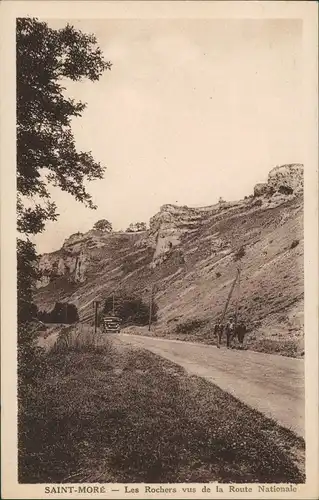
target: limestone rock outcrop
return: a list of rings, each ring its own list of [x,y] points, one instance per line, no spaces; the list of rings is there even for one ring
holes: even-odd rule
[[[92,303],[96,300],[102,301],[114,291],[128,293],[141,297],[147,304],[151,284],[155,285],[155,299],[159,307],[158,316],[158,330],[160,335],[175,335],[177,326],[193,319],[200,320],[204,326],[195,334],[210,341],[215,319],[223,310],[238,264],[234,258],[237,248],[245,247],[245,254],[241,262],[242,278],[238,310],[242,320],[248,323],[252,333],[251,344],[255,349],[267,352],[281,352],[291,356],[302,351],[303,277],[303,201],[302,197],[303,179],[303,165],[293,164],[274,168],[269,174],[268,182],[255,186],[254,195],[247,196],[242,200],[219,203],[210,206],[193,208],[168,204],[161,207],[160,211],[150,219],[150,230],[139,232],[122,232],[104,233],[92,230],[84,234],[76,233],[66,240],[60,250],[41,256],[40,264],[43,274],[36,296],[36,302],[40,310],[51,310],[56,301],[67,301],[75,304],[83,321],[93,313]]]
[[[276,191],[279,191],[281,187],[289,188],[295,193],[302,192],[303,188],[303,180],[304,168],[302,164],[286,164],[288,165],[277,166],[270,171],[268,177],[268,185]]]
[[[254,190],[254,196],[256,197],[264,195],[268,193],[269,189],[269,187],[268,183],[259,183],[255,185]]]
[[[269,172],[267,183],[259,183],[254,186],[254,196],[256,197],[274,195],[272,194],[278,193],[285,195],[296,195],[302,193],[303,189],[303,180],[304,166],[301,164],[287,164],[285,165],[277,166]]]

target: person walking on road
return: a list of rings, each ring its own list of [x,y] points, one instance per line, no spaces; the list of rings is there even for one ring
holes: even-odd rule
[[[243,343],[244,341],[245,335],[247,332],[247,328],[243,321],[242,321],[238,324],[237,329],[237,334],[239,343],[241,347],[243,347]]]
[[[235,324],[233,318],[232,318],[227,322],[226,327],[226,335],[227,349],[228,347],[229,349],[231,340],[234,334]]]
[[[214,330],[214,335],[216,336],[217,342],[217,346],[219,349],[220,345],[223,331],[223,328],[220,322],[220,320],[218,320],[215,325]]]

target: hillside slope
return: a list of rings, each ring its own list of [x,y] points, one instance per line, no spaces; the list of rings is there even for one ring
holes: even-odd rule
[[[158,322],[153,329],[153,335],[169,335],[176,338],[213,342],[212,330],[217,317],[222,311],[238,265],[234,260],[234,253],[243,246],[246,253],[240,263],[242,271],[239,305],[239,315],[249,326],[248,346],[254,350],[300,356],[303,352],[303,165],[296,164],[277,167],[270,172],[268,183],[255,185],[254,194],[238,202],[221,202],[210,207],[194,208],[165,205],[150,221],[150,230],[138,233],[118,233],[108,234],[93,230],[85,234],[72,235],[58,252],[42,255],[40,263],[44,275],[35,297],[39,308],[49,310],[55,302],[67,300],[77,305],[82,319],[92,313],[92,302],[123,291],[139,294],[147,300],[151,285],[155,283],[155,299],[159,307]],[[230,313],[234,307],[234,300],[230,305]]]

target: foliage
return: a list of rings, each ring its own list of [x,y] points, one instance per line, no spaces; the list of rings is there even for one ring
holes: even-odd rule
[[[266,195],[267,198],[271,198],[274,194],[275,192],[275,188],[272,186],[268,186],[268,187]]]
[[[37,279],[39,279],[40,275],[38,268],[38,258],[35,251],[35,245],[28,240],[17,239],[17,282],[18,304],[18,323],[21,324],[33,319],[36,316],[37,312],[33,303],[32,302],[32,296]]]
[[[116,296],[115,299],[114,309],[115,315],[121,318],[123,324],[133,324],[143,326],[148,324],[149,320],[149,304],[144,303],[139,297],[122,294]],[[104,305],[103,314],[108,315],[113,313],[113,296],[106,298]],[[152,322],[157,322],[157,317],[158,307],[154,299],[153,301],[152,310]]]
[[[127,229],[126,228],[126,232],[135,232],[146,231],[147,227],[146,228],[146,223],[142,222],[138,222],[136,223],[131,223]]]
[[[242,246],[235,252],[234,257],[234,261],[236,261],[240,260],[244,257],[246,253],[244,247]]]
[[[50,201],[49,184],[59,187],[90,207],[94,208],[91,197],[86,190],[85,180],[102,179],[104,169],[88,152],[76,151],[74,138],[71,129],[71,119],[82,115],[86,105],[65,96],[62,84],[66,79],[80,81],[85,78],[95,81],[99,79],[103,71],[111,67],[110,63],[104,61],[101,50],[96,46],[96,40],[94,36],[81,33],[69,24],[64,28],[57,30],[49,28],[47,24],[32,18],[18,18],[16,43],[17,59],[17,181],[18,194],[17,206],[19,231],[29,235],[43,231],[46,220],[56,220],[57,215],[55,203]],[[24,197],[40,200],[32,207],[25,207]]]
[[[261,199],[257,199],[252,205],[252,206],[257,207],[263,206],[262,205],[263,203]]]
[[[71,129],[71,122],[74,117],[79,117],[85,108],[85,104],[66,97],[64,93],[63,81],[67,80],[80,81],[85,78],[94,81],[99,79],[103,71],[111,67],[110,63],[104,61],[101,50],[97,47],[95,37],[81,33],[69,25],[59,30],[50,29],[46,23],[33,18],[18,18],[16,28],[16,41],[17,71],[16,75],[17,93],[17,219],[18,231],[25,236],[17,241],[18,279],[18,313],[19,325],[31,320],[34,313],[32,302],[32,294],[36,280],[40,277],[37,267],[38,261],[34,246],[27,237],[31,234],[36,234],[43,231],[47,220],[57,220],[56,204],[50,200],[49,184],[59,187],[90,207],[95,208],[85,186],[86,180],[101,179],[105,168],[93,160],[91,153],[76,152],[74,139]]]
[[[194,331],[198,330],[206,325],[208,321],[204,319],[189,319],[191,320],[186,320],[186,321],[177,325],[176,329],[176,333],[180,333],[187,334],[191,333]]]
[[[282,194],[288,195],[293,194],[293,189],[289,186],[282,185],[278,188],[278,192],[280,192]]]
[[[39,311],[38,315],[38,319],[46,323],[60,323],[71,324],[77,322],[79,318],[77,307],[73,304],[69,303],[63,303],[57,302],[51,312]]]
[[[94,224],[93,229],[98,230],[104,232],[112,232],[112,224],[108,221],[105,219],[101,219]]]
[[[292,249],[299,245],[299,240],[295,239],[291,244],[290,248]]]
[[[90,195],[86,190],[86,181],[102,178],[104,169],[99,163],[95,162],[90,152],[77,152],[71,128],[72,118],[80,117],[86,105],[65,96],[63,82],[67,80],[80,81],[85,78],[94,81],[98,80],[104,70],[110,69],[111,64],[104,61],[101,50],[96,46],[95,36],[82,34],[69,25],[59,30],[53,30],[45,23],[33,18],[18,18],[16,27],[17,157],[17,228],[21,236],[17,241],[18,340],[19,446],[27,429],[23,424],[23,413],[25,406],[30,412],[30,397],[40,380],[44,361],[41,349],[37,347],[37,324],[34,320],[37,314],[37,309],[32,300],[36,282],[41,276],[38,268],[38,259],[35,248],[29,237],[43,231],[47,221],[54,221],[58,216],[55,203],[51,201],[49,184],[69,193],[91,208],[95,208]]]

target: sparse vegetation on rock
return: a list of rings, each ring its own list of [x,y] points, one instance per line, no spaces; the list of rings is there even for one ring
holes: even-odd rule
[[[262,196],[266,194],[267,194],[269,187],[267,183],[259,183],[255,185],[254,190],[254,197]]]
[[[112,225],[109,221],[105,219],[101,219],[94,224],[93,229],[107,233],[111,233],[112,231]]]
[[[242,245],[234,254],[234,260],[235,262],[240,260],[244,257],[246,253],[244,248]]]
[[[295,239],[297,240],[294,240],[291,244],[290,248],[292,249],[299,245],[299,240]]]
[[[256,207],[261,207],[263,203],[261,199],[256,199],[258,200],[254,201],[252,205]]]
[[[127,229],[126,228],[126,232],[135,232],[146,231],[147,227],[146,228],[146,223],[142,222],[138,222],[136,223],[131,223]]]
[[[187,334],[192,333],[207,324],[207,320],[201,319],[189,319],[177,325],[175,329],[176,333],[178,333]]]
[[[278,192],[282,194],[289,195],[293,194],[293,189],[289,186],[281,185],[280,187],[279,185]]]

